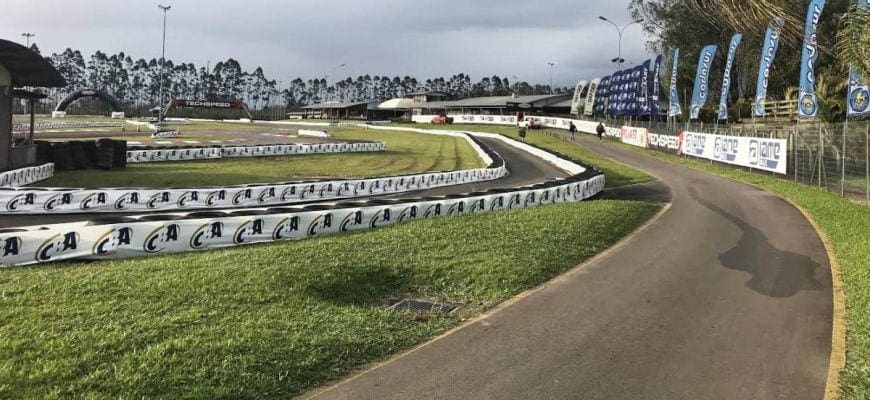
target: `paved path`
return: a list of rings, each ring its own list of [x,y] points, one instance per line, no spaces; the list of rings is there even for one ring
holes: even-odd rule
[[[516,302],[435,341],[314,395],[318,399],[822,399],[831,342],[832,298],[830,270],[824,247],[808,222],[790,204],[762,190],[661,161],[625,149],[582,138],[582,145],[659,177],[671,191],[672,207],[649,227],[614,250]]]

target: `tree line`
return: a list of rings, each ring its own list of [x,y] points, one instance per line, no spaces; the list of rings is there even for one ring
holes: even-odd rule
[[[199,99],[213,101],[242,100],[252,109],[259,110],[277,106],[293,109],[308,105],[331,101],[349,102],[382,101],[422,91],[441,91],[449,93],[454,99],[483,96],[530,95],[547,94],[551,91],[549,85],[531,84],[527,82],[511,82],[505,77],[494,76],[482,78],[474,84],[469,75],[462,73],[447,78],[441,77],[419,80],[414,77],[363,75],[336,80],[321,77],[305,79],[298,77],[284,81],[267,76],[260,66],[249,72],[236,60],[231,58],[213,65],[197,66],[192,63],[177,63],[167,58],[165,62],[163,84],[165,92],[164,104],[170,98]],[[54,103],[66,94],[87,88],[101,89],[115,96],[127,109],[149,108],[158,104],[161,76],[161,64],[159,58],[135,58],[123,52],[111,55],[99,50],[87,57],[80,50],[67,49],[46,57],[67,81],[68,86],[53,91],[51,96]],[[571,93],[568,87],[555,88],[554,93]],[[35,43],[30,48],[40,52]]]

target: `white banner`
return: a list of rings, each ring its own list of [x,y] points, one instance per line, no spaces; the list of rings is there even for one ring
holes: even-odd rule
[[[582,93],[587,83],[587,80],[582,80],[577,83],[572,100],[570,111],[570,115],[579,115],[580,111],[580,107],[582,100]]]
[[[590,82],[589,87],[586,98],[584,109],[584,116],[590,116],[593,114],[596,97],[596,93],[601,80],[600,78],[595,78]]]
[[[750,137],[739,137],[690,132],[683,132],[682,153],[688,155],[741,166],[784,174],[787,172],[787,140]]]
[[[621,141],[624,143],[635,146],[646,148],[647,146],[647,129],[645,128],[632,127],[628,126],[623,126],[621,134]]]
[[[14,170],[4,172],[0,172],[0,187],[18,187],[27,185],[50,178],[54,175],[54,163],[47,163],[38,166],[26,167]]]
[[[107,225],[62,224],[19,232],[0,232],[0,266],[14,266],[80,258],[126,257],[220,248],[255,243],[302,239],[341,232],[367,230],[412,220],[529,207],[555,203],[580,201],[591,197],[603,190],[605,179],[601,173],[593,173],[584,180],[568,179],[554,183],[549,187],[467,197],[405,202],[393,201],[370,201],[355,207],[330,208],[289,213],[242,216],[226,216],[181,220],[169,218],[162,220],[145,219]]]
[[[276,156],[303,154],[317,154],[332,153],[386,151],[386,144],[378,142],[360,142],[356,143],[330,143],[308,144],[290,144],[243,146],[171,149],[172,148],[156,148],[137,150],[127,150],[127,163],[177,161],[212,159],[217,159],[227,157],[243,157]]]

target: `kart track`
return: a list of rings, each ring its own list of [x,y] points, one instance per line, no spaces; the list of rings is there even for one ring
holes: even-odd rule
[[[644,229],[617,246],[560,277],[436,339],[331,386],[306,395],[318,399],[820,399],[824,397],[832,334],[832,286],[829,262],[823,244],[808,221],[786,201],[757,188],[662,161],[583,136],[578,142],[601,154],[654,175],[670,189],[671,206]],[[630,187],[614,191],[632,197]],[[640,192],[650,192],[654,185],[641,185]]]

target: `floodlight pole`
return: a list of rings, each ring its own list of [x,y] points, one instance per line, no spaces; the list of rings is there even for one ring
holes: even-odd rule
[[[553,88],[554,70],[555,65],[556,67],[556,62],[554,61],[548,61],[548,63],[550,71],[550,84],[549,86],[551,96],[554,92]]]
[[[26,38],[26,47],[29,48],[30,48],[30,41],[31,37],[37,36],[35,34],[27,32],[23,33],[20,35]]]
[[[603,16],[599,16],[598,18],[603,21],[609,23],[614,26],[617,31],[618,35],[618,57],[611,61],[620,65],[626,61],[621,57],[621,45],[624,31],[628,27],[632,25],[642,23],[645,19],[640,19],[632,22],[625,25],[621,28],[614,22],[610,20]]]
[[[158,106],[162,109],[163,103],[162,105],[164,94],[165,66],[165,52],[166,30],[166,23],[167,13],[171,8],[171,6],[167,6],[157,5],[163,12],[163,22],[162,45],[161,59],[160,70],[161,70],[160,77],[160,86],[159,93]],[[162,122],[164,117],[162,110],[158,115],[158,122]]]
[[[338,77],[337,72],[338,74],[338,69],[342,68],[346,66],[346,63],[341,63],[334,68],[334,71],[333,76],[336,83],[338,82]],[[334,92],[334,96],[337,96],[337,89],[338,91],[337,84]],[[328,81],[327,83],[327,96],[328,94]],[[327,75],[327,79],[328,77],[330,75]],[[334,97],[333,100],[335,100]]]

